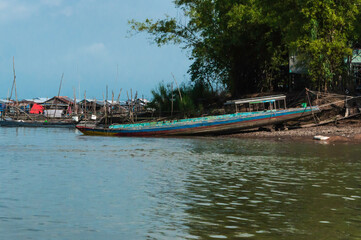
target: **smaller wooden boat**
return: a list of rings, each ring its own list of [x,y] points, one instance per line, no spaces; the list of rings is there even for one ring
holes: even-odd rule
[[[75,128],[77,122],[73,121],[39,121],[19,120],[14,120],[8,119],[10,120],[0,120],[0,126],[3,127],[37,127],[56,128]]]
[[[286,109],[285,99],[285,95],[279,95],[260,98],[253,98],[227,102],[226,105],[232,106],[236,106],[236,113],[214,116],[165,121],[152,122],[129,124],[114,124],[107,127],[102,127],[82,125],[78,125],[75,127],[84,134],[89,135],[120,136],[142,137],[147,136],[179,136],[202,135],[235,133],[241,130],[264,126],[277,124],[302,117],[308,116],[320,110],[317,106],[298,108],[294,108]],[[253,111],[245,112],[237,112],[243,109],[248,109]]]

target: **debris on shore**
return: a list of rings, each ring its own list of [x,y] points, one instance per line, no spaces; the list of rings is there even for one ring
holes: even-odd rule
[[[262,130],[256,129],[248,131],[244,131],[236,134],[229,135],[229,137],[236,138],[261,138],[283,140],[311,141],[315,141],[313,137],[319,135],[329,137],[325,142],[348,142],[361,143],[361,119],[355,119],[333,124],[325,125],[306,128],[300,128],[285,130],[275,131],[271,131],[268,129],[264,129]]]

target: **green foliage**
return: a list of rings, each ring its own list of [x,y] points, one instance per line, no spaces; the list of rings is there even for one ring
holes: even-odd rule
[[[190,58],[194,61],[189,70],[192,82],[201,82],[211,88],[216,83],[222,84],[235,95],[263,90],[273,90],[280,83],[288,81],[288,60],[290,52],[297,52],[306,65],[314,84],[325,90],[335,78],[346,73],[344,59],[351,54],[351,46],[358,42],[361,36],[361,23],[356,20],[360,18],[361,0],[286,0],[282,1],[266,0],[175,0],[174,4],[183,12],[183,16],[177,19],[168,16],[164,19],[154,21],[147,18],[143,23],[133,20],[129,22],[133,31],[138,32],[148,32],[159,46],[166,44],[182,44],[183,48],[191,50]]]
[[[190,116],[199,115],[203,113],[204,109],[204,105],[214,101],[214,94],[210,88],[201,82],[188,85],[182,84],[179,90],[174,87],[173,92],[170,84],[166,85],[164,83],[160,83],[156,89],[152,90],[153,100],[150,102],[149,107],[156,109],[156,112],[163,116],[167,116],[171,114],[172,98],[173,94],[173,113],[179,115]]]
[[[300,2],[298,5],[302,18],[303,25],[300,33],[292,37],[295,39],[289,44],[294,46],[303,56],[306,61],[310,76],[319,89],[323,88],[326,92],[328,87],[333,80],[344,73],[345,67],[345,59],[352,54],[352,46],[354,31],[354,27],[357,19],[356,17],[359,13],[359,8],[358,6],[361,2],[357,0],[325,1],[309,1]]]
[[[153,100],[149,103],[149,107],[153,108],[159,110],[157,111],[170,112],[171,110],[171,91],[169,86],[165,86],[164,83],[160,83],[157,88],[157,89],[151,91],[151,92],[153,96]]]
[[[196,108],[194,102],[189,95],[184,95],[181,100],[178,101],[178,110],[185,115],[192,115],[196,113]]]

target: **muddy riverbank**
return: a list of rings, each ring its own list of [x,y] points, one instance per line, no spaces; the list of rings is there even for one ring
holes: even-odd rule
[[[314,137],[319,135],[329,137],[328,142],[340,142],[361,143],[361,118],[357,119],[354,119],[326,125],[313,127],[303,128],[297,128],[285,130],[271,130],[266,128],[261,130],[257,129],[247,131],[243,131],[239,133],[230,135],[227,137],[238,138],[264,138],[282,140],[294,140],[311,141],[315,141]]]

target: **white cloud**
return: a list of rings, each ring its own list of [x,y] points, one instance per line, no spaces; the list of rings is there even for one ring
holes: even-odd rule
[[[7,6],[8,8],[8,3],[4,1],[0,1],[0,11],[6,10]]]
[[[25,3],[15,0],[0,0],[0,20],[1,22],[19,19],[26,18],[30,16],[36,12],[37,11],[37,7],[36,6],[31,4]]]
[[[84,54],[97,55],[103,55],[107,53],[107,50],[104,44],[102,43],[96,43],[89,45],[82,48],[81,52],[86,53]]]
[[[49,6],[52,6],[57,7],[61,5],[63,1],[64,0],[41,0],[41,4]]]
[[[65,62],[66,61],[73,61],[77,62],[82,61],[85,59],[89,60],[94,59],[100,60],[101,59],[107,59],[109,58],[109,54],[108,50],[104,44],[102,43],[95,43],[91,44],[79,47],[77,49],[71,50],[69,49],[68,53],[64,55]]]
[[[7,22],[20,19],[26,19],[33,16],[39,12],[43,12],[55,16],[65,16],[70,17],[73,13],[73,8],[64,4],[62,0],[30,0],[32,1],[26,0],[0,0],[0,23]]]
[[[67,7],[63,8],[60,12],[60,14],[68,17],[72,15],[73,13],[73,8],[71,7]]]

